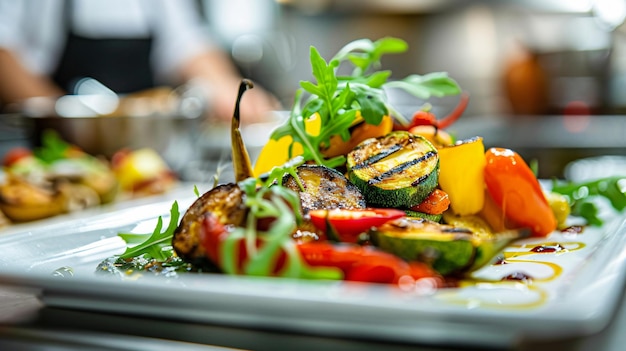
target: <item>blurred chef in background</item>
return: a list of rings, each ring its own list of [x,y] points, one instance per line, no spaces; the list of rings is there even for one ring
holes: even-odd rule
[[[93,78],[118,94],[134,93],[165,85],[174,87],[192,80],[201,81],[207,92],[211,115],[224,119],[231,119],[237,90],[242,77],[231,60],[208,35],[195,0],[44,0],[0,0],[0,106],[19,102],[32,97],[58,97],[72,92],[77,81],[85,77]],[[257,86],[246,94],[246,102],[241,106],[243,123],[259,121],[267,112],[278,108],[278,102],[269,92]]]

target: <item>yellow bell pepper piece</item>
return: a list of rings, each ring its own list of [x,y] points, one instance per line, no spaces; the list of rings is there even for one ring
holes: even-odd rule
[[[148,148],[141,148],[131,152],[120,160],[118,164],[113,167],[114,172],[123,190],[131,191],[136,184],[157,177],[164,172],[170,171],[169,167],[163,159],[155,150]]]
[[[544,194],[554,214],[557,221],[557,228],[562,229],[566,227],[567,223],[567,219],[571,212],[571,207],[567,199],[564,195],[550,191],[544,191]]]
[[[485,185],[483,172],[486,163],[484,146],[482,137],[475,137],[470,139],[462,141],[452,146],[442,148],[438,150],[440,159],[440,164],[439,185],[442,190],[448,193],[450,201],[450,209],[457,215],[463,216],[476,214],[483,208],[485,195],[484,191]]]
[[[281,165],[289,161],[289,148],[292,143],[294,143],[293,148],[293,153],[292,157],[302,155],[303,151],[302,145],[300,143],[294,142],[291,136],[285,136],[277,140],[271,139],[262,149],[258,157],[253,170],[255,177],[259,177],[261,175],[270,171],[273,167]]]
[[[303,154],[303,149],[301,144],[293,141],[292,136],[285,136],[277,140],[270,140],[262,149],[258,157],[254,167],[254,175],[258,176],[269,171],[276,166],[280,166],[294,157]],[[389,116],[384,116],[382,122],[377,126],[364,123],[355,128],[352,132],[351,137],[348,141],[344,141],[337,135],[332,137],[330,146],[326,149],[321,151],[324,156],[328,158],[346,154],[354,148],[360,142],[368,138],[382,136],[388,134],[393,129],[393,119]],[[311,136],[315,136],[319,135],[321,126],[321,120],[316,114],[305,121],[305,132]],[[358,112],[352,125],[354,126],[364,121]],[[291,157],[289,157],[289,146],[294,143]]]
[[[262,149],[255,163],[253,172],[256,177],[268,172],[274,167],[282,165],[292,158],[303,154],[304,150],[301,144],[297,142],[294,142],[292,136],[285,136],[277,140],[271,139]],[[316,114],[305,121],[305,132],[310,135],[314,136],[318,135],[321,127],[321,121]],[[289,152],[289,148],[293,142],[292,154],[290,158]]]

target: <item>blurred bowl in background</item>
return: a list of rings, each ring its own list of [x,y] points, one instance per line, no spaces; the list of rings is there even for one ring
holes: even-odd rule
[[[176,89],[158,88],[124,96],[110,95],[67,95],[57,99],[35,98],[25,101],[20,108],[21,121],[28,132],[29,139],[33,147],[40,146],[43,132],[47,130],[54,130],[66,141],[79,147],[89,154],[109,158],[116,152],[124,148],[136,149],[141,148],[151,148],[158,152],[174,170],[180,169],[192,156],[194,145],[201,130],[208,104],[201,91],[196,90],[192,87],[185,86]]]

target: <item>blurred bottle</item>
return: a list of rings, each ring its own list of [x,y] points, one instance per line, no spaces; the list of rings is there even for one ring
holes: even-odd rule
[[[510,106],[511,113],[517,115],[539,115],[548,113],[549,105],[549,87],[548,76],[542,67],[539,62],[538,55],[531,49],[525,46],[521,46],[508,60],[504,67],[503,79],[504,83],[505,93]]]

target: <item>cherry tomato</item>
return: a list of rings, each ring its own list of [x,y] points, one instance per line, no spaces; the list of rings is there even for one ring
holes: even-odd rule
[[[557,222],[538,181],[530,168],[519,154],[511,150],[502,148],[490,148],[486,153],[486,165],[484,170],[485,182],[489,195],[503,211],[506,217],[514,221],[517,225],[530,228],[534,236],[545,237],[557,228]]]
[[[411,207],[411,210],[424,213],[431,214],[441,214],[449,208],[450,204],[450,200],[448,194],[444,191],[440,189],[435,189],[419,204],[415,206]]]
[[[412,118],[411,123],[411,127],[422,125],[435,125],[437,124],[437,120],[434,114],[428,111],[421,110],[416,112],[415,113]]]
[[[394,123],[394,130],[409,130],[417,126],[433,126],[439,129],[444,129],[449,127],[461,117],[468,105],[469,101],[469,95],[463,92],[457,105],[448,115],[438,120],[435,115],[429,111],[425,110],[420,110],[415,113],[408,125],[402,125],[398,123]]]
[[[32,151],[24,147],[16,147],[11,149],[4,155],[3,160],[3,164],[6,168],[11,166],[20,160],[29,157],[33,155]]]
[[[225,269],[223,261],[223,255],[233,254],[235,257],[226,257],[226,261],[233,263],[232,271],[237,274],[244,274],[246,264],[249,258],[248,249],[244,238],[237,239],[234,245],[234,250],[228,253],[224,251],[224,243],[230,234],[230,232],[226,226],[220,222],[217,216],[211,213],[206,213],[203,218],[199,238],[205,252],[206,257],[223,270]],[[286,263],[287,257],[284,251],[279,250],[274,261],[270,275],[277,275],[284,267]],[[261,240],[257,238],[256,243],[256,248],[261,248],[263,244]]]
[[[408,125],[403,125],[398,122],[394,122],[393,129],[396,130],[400,130],[407,131],[417,126],[435,126],[437,122],[436,116],[432,112],[425,110],[417,110],[413,115]]]
[[[219,248],[223,240],[227,237],[228,233],[227,229],[219,220],[217,216],[211,213],[204,214],[201,224],[199,238],[207,257],[214,263],[219,264],[220,258]]]
[[[326,210],[322,209],[308,211],[314,226],[326,232],[327,236],[332,237],[332,234],[336,234],[338,241],[354,243],[358,241],[359,234],[365,232],[371,228],[379,226],[391,220],[405,216],[405,212],[397,209],[375,208],[368,208],[364,209],[338,209]],[[331,230],[328,230],[327,223],[330,224]]]

